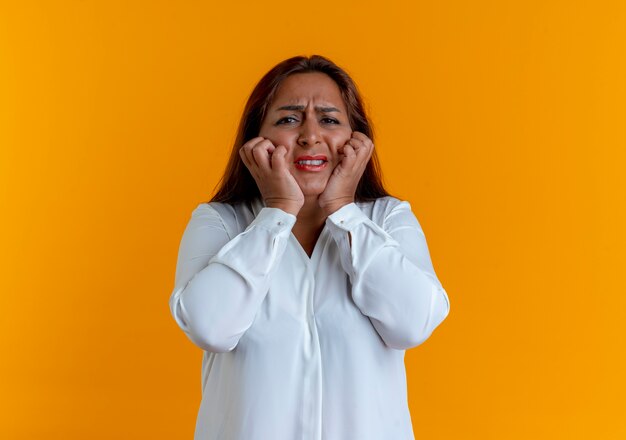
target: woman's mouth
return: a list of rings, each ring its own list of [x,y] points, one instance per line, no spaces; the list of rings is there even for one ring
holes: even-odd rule
[[[296,169],[307,171],[319,171],[323,169],[327,166],[327,161],[325,156],[302,156],[297,158],[294,162]]]
[[[325,168],[327,164],[327,162],[323,160],[306,160],[304,161],[299,161],[295,162],[296,169],[308,171],[317,171],[321,170]]]

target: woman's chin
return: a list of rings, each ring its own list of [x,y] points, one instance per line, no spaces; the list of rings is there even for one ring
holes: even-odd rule
[[[310,187],[301,187],[301,188],[303,195],[308,196],[318,195],[322,193],[325,189],[321,187],[320,188]]]
[[[310,197],[314,196],[316,197],[323,193],[325,186],[301,186],[301,188],[302,192],[305,197]]]

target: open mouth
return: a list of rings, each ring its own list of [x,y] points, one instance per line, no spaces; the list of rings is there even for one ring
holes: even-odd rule
[[[318,166],[328,161],[321,159],[317,160],[300,160],[295,162],[296,164],[305,165],[309,165]]]
[[[302,160],[294,162],[296,169],[308,171],[318,171],[324,169],[327,165],[328,162],[324,160]]]

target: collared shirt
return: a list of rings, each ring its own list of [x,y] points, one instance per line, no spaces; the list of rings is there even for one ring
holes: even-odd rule
[[[423,343],[450,312],[449,297],[435,274],[422,228],[407,202],[390,196],[371,201],[346,204],[328,217],[310,258],[291,231],[297,217],[280,209],[265,206],[261,199],[233,205],[213,202],[199,204],[192,213],[180,243],[174,288],[169,301],[170,310],[179,327],[195,345],[204,350],[202,365],[202,397],[195,428],[195,440],[414,440],[407,398],[405,350]]]

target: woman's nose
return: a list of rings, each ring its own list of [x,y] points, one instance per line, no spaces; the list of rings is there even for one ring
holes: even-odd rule
[[[307,119],[301,126],[300,133],[298,139],[298,144],[301,146],[311,146],[317,143],[321,142],[321,137],[318,124],[315,120]]]

